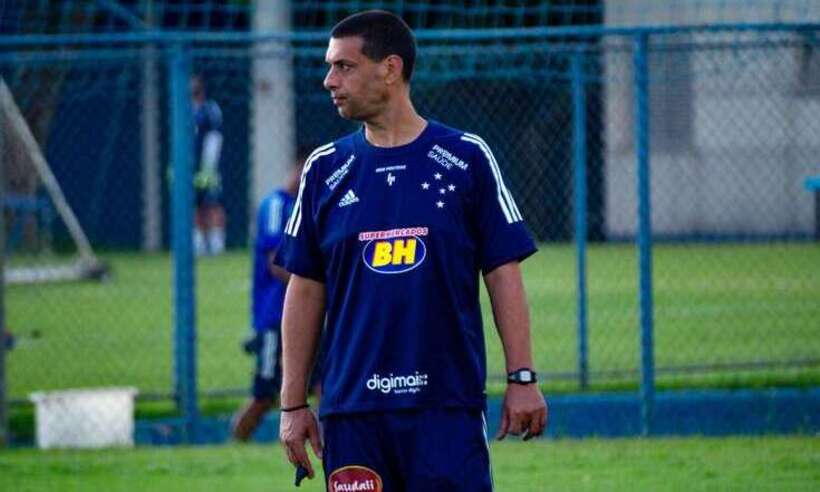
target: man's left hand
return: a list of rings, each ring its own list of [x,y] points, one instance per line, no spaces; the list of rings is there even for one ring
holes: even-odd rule
[[[503,440],[507,434],[522,435],[525,441],[541,435],[546,428],[547,420],[547,406],[544,398],[536,384],[523,385],[515,384],[508,384],[503,401],[501,423],[496,439]]]

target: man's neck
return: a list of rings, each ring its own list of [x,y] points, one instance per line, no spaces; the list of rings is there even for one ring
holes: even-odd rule
[[[377,147],[394,147],[404,145],[414,141],[423,132],[427,125],[427,121],[418,115],[408,98],[401,103],[391,107],[371,120],[365,121],[365,136],[368,142]]]

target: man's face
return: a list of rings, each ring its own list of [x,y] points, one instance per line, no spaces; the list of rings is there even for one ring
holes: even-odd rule
[[[384,63],[371,60],[362,53],[363,38],[357,36],[341,38],[330,38],[325,60],[330,67],[324,81],[324,87],[329,90],[334,104],[342,118],[363,121],[378,115],[383,109],[389,97],[385,80],[388,70]]]

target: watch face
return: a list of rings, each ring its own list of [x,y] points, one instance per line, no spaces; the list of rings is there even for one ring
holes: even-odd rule
[[[535,381],[535,374],[532,370],[523,369],[509,374],[508,381],[515,382],[525,384],[531,383]]]

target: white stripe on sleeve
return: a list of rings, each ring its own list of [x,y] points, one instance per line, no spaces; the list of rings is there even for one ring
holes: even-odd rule
[[[301,222],[303,193],[306,181],[306,177],[314,161],[320,157],[331,154],[336,151],[332,142],[316,149],[307,159],[301,176],[299,189],[295,204],[292,211],[291,216],[284,231],[288,234],[295,237],[298,232],[299,226]]]
[[[479,137],[475,135],[465,133],[460,139],[476,144],[481,149],[487,159],[496,182],[497,196],[499,203],[508,223],[513,223],[523,220],[516,204],[505,184],[498,164],[488,145]]]
[[[489,156],[491,164],[494,168],[495,174],[499,182],[503,194],[511,207],[513,216],[518,221],[523,220],[519,210],[509,190],[504,183],[500,168],[488,144],[479,136],[470,134],[469,136],[475,139],[485,151],[485,153]]]

